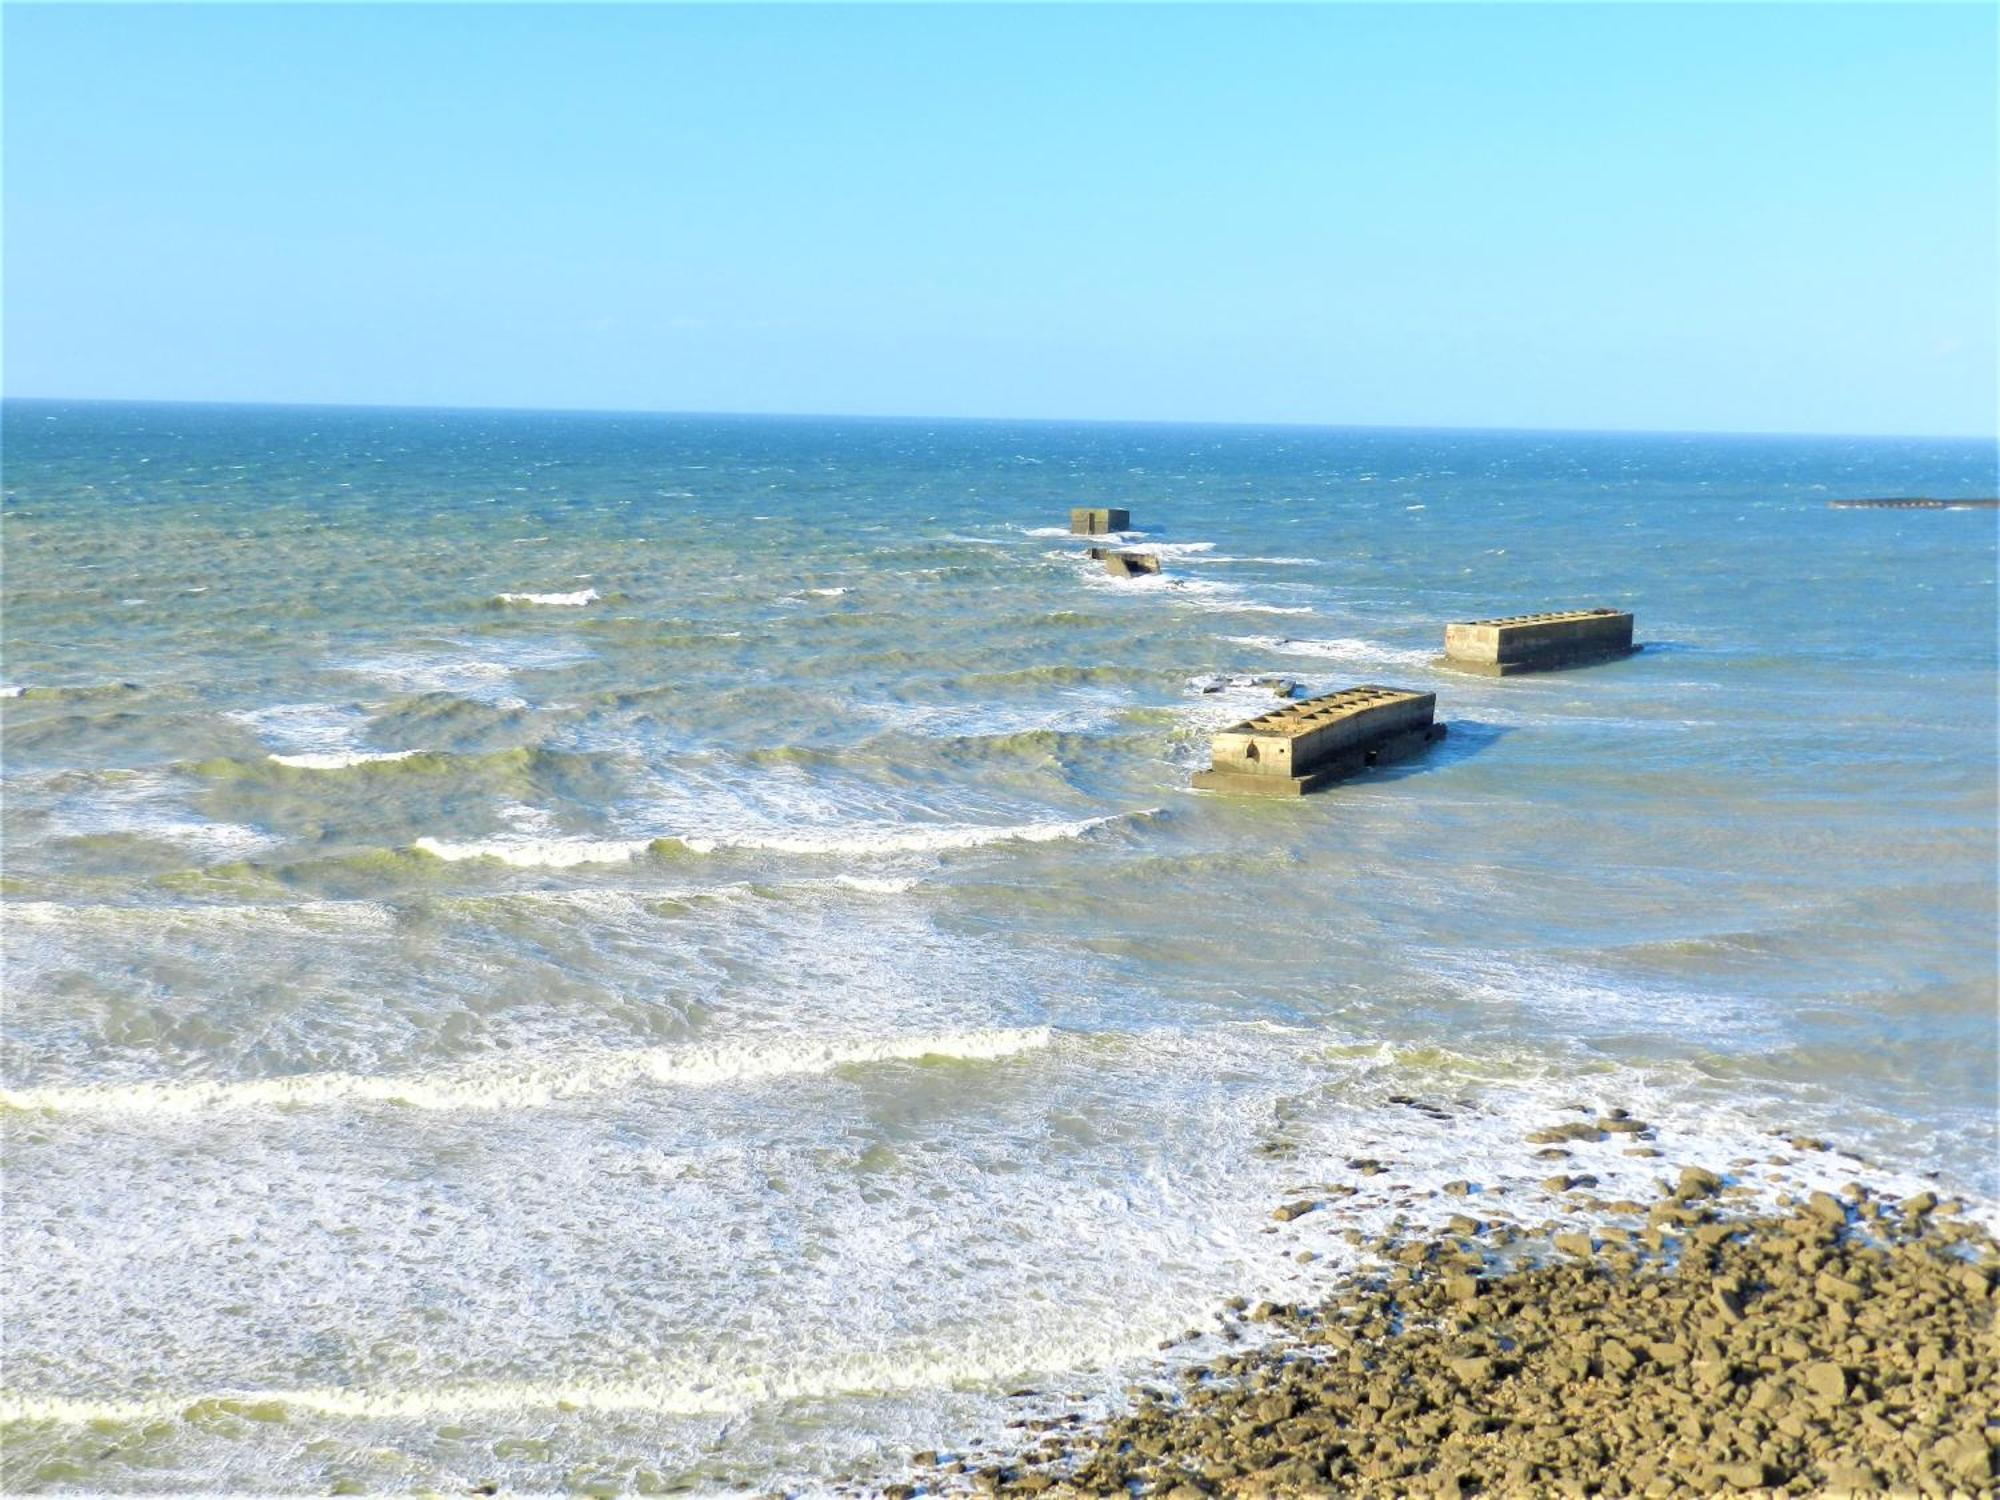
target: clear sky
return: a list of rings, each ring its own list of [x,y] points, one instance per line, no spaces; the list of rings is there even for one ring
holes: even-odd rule
[[[10,395],[455,405],[1543,427],[1992,434],[1996,411],[1996,10],[1990,6],[1368,6],[1286,7],[56,6],[7,4],[5,26],[5,374]]]

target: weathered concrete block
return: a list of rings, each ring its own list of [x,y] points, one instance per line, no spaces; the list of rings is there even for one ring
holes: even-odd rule
[[[1092,553],[1101,553],[1106,572],[1115,577],[1129,577],[1160,574],[1162,570],[1161,560],[1155,555],[1143,553],[1110,551],[1094,548]]]
[[[1585,665],[1622,658],[1637,649],[1633,643],[1633,617],[1629,612],[1599,608],[1527,615],[1448,624],[1445,637],[1445,654],[1438,665],[1482,675],[1499,676]]]
[[[1130,529],[1129,510],[1116,508],[1086,508],[1071,508],[1070,515],[1070,531],[1078,535],[1101,535]]]
[[[1195,776],[1193,785],[1202,789],[1279,796],[1302,795],[1373,764],[1385,764],[1417,753],[1442,735],[1442,727],[1434,723],[1435,695],[1367,684],[1296,703],[1223,730],[1212,737],[1212,768]]]

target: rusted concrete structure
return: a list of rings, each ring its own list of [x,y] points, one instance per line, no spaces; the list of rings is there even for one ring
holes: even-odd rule
[[[1114,577],[1125,578],[1148,575],[1156,575],[1162,573],[1162,565],[1158,556],[1153,554],[1092,548],[1093,554],[1100,554],[1107,573]]]
[[[1501,676],[1595,664],[1628,656],[1637,649],[1633,643],[1633,617],[1629,612],[1598,608],[1517,616],[1449,624],[1445,633],[1445,653],[1437,665],[1480,675]]]
[[[1070,512],[1070,532],[1077,535],[1102,535],[1131,529],[1129,511],[1124,508],[1072,508]]]
[[[1192,784],[1199,789],[1261,795],[1300,796],[1366,768],[1408,758],[1444,736],[1445,726],[1434,721],[1435,694],[1366,684],[1295,703],[1221,731],[1212,738],[1212,768],[1195,776]]]

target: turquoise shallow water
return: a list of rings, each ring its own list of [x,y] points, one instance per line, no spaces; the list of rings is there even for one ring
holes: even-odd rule
[[[1839,495],[1992,495],[1993,449],[1972,443],[7,404],[5,412],[6,1358],[6,1484],[21,1489],[326,1491],[331,1484],[600,1490],[828,1483],[997,1425],[1018,1387],[1099,1400],[1233,1292],[1306,1295],[1353,1262],[1341,1230],[1434,1213],[1449,1178],[1544,1215],[1523,1135],[1572,1104],[1627,1104],[1657,1125],[1667,1156],[1750,1168],[1779,1130],[1823,1133],[1875,1165],[1991,1199],[1994,1173],[1994,514],[1829,510]],[[1276,671],[1317,690],[1368,680],[1435,690],[1452,736],[1425,759],[1297,803],[1246,803],[1189,792],[1209,731],[1269,704],[1264,690],[1207,680]],[[1601,602],[1634,609],[1646,651],[1613,667],[1494,682],[1431,665],[1445,620]],[[1099,577],[1059,530],[1071,504],[1128,505],[1170,576],[1133,584]],[[1276,1229],[1269,1207],[1369,1155],[1391,1168],[1343,1206]],[[1642,1193],[1658,1162],[1588,1155],[1607,1192]]]

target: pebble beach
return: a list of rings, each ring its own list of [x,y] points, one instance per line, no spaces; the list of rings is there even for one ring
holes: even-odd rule
[[[1799,1155],[1828,1153],[1826,1142],[1801,1137],[1761,1162],[1738,1161],[1729,1174],[1685,1165],[1650,1203],[1601,1201],[1591,1175],[1557,1174],[1542,1185],[1592,1221],[1582,1229],[1531,1221],[1462,1180],[1443,1189],[1466,1206],[1439,1232],[1392,1233],[1366,1242],[1373,1266],[1318,1303],[1227,1302],[1216,1329],[1188,1331],[1204,1356],[1131,1389],[1128,1408],[1096,1424],[1069,1413],[1015,1420],[1018,1440],[947,1460],[929,1453],[919,1474],[884,1491],[893,1500],[920,1494],[1240,1496],[1671,1496],[1707,1494],[1992,1496],[2000,1447],[2000,1347],[1994,1338],[2000,1243],[1960,1203],[1924,1189],[1899,1197],[1851,1180],[1837,1191],[1766,1192],[1746,1178],[1783,1179]],[[1539,1134],[1550,1140],[1655,1139],[1650,1128],[1619,1111],[1609,1118],[1562,1122]],[[1328,1207],[1327,1199],[1301,1199],[1272,1212],[1284,1224]]]

